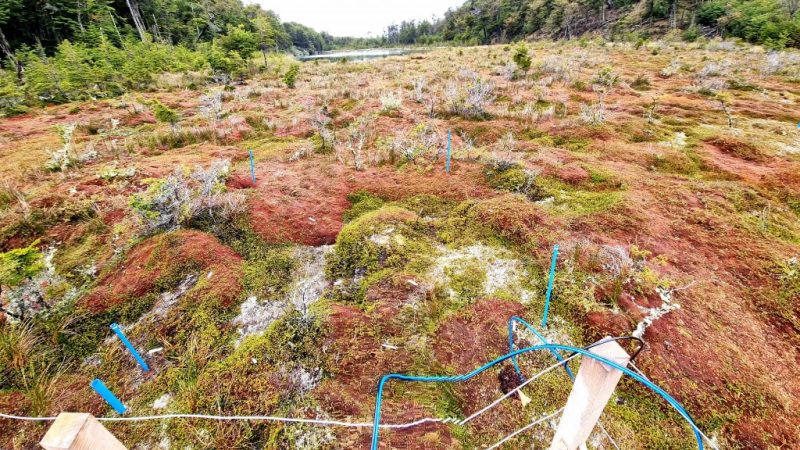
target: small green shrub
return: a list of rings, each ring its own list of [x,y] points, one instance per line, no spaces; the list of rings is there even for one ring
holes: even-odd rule
[[[159,101],[155,101],[153,108],[154,115],[157,121],[168,124],[173,125],[177,123],[179,119],[178,113],[174,110],[164,105]]]
[[[288,88],[294,88],[296,84],[296,80],[299,73],[300,68],[299,64],[293,63],[289,68],[282,78],[284,82]]]
[[[531,66],[532,61],[528,51],[528,46],[523,42],[521,42],[515,47],[512,59],[523,73],[527,73]]]

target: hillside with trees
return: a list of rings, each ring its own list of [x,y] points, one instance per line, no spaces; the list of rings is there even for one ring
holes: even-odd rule
[[[275,12],[263,10],[256,4],[245,6],[238,0],[215,0],[199,3],[180,0],[82,0],[75,2],[68,0],[51,0],[43,6],[32,0],[3,0],[0,4],[0,42],[5,57],[12,56],[12,52],[28,50],[39,46],[45,53],[52,53],[63,40],[89,47],[98,47],[104,38],[119,48],[130,39],[191,48],[227,36],[241,28],[252,35],[247,37],[254,47],[277,50],[290,50],[294,47],[297,52],[318,52],[332,42],[332,37],[296,23],[282,23]]]
[[[42,7],[33,0],[1,0],[0,5],[0,52],[2,56],[0,75],[0,114],[13,115],[27,111],[29,107],[80,100],[113,97],[132,90],[147,90],[156,87],[157,76],[165,72],[200,73],[211,74],[211,80],[227,82],[235,78],[241,78],[257,70],[250,58],[261,52],[265,68],[268,53],[283,52],[299,55],[319,52],[332,47],[333,37],[297,23],[282,23],[277,14],[254,5],[245,6],[238,0],[221,0],[199,3],[176,0],[155,0],[115,2],[110,0],[67,1],[53,0]],[[198,81],[209,79],[198,76]]]
[[[387,28],[385,38],[389,43],[410,44],[424,44],[438,42],[454,42],[474,45],[510,42],[530,37],[559,39],[577,37],[588,32],[599,32],[613,39],[639,39],[670,32],[679,33],[684,39],[693,40],[703,36],[734,37],[775,48],[800,46],[800,1],[796,0],[559,0],[469,0],[456,10],[448,10],[441,20],[405,21]]]

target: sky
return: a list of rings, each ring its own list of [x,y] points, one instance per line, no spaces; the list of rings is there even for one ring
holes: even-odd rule
[[[434,15],[441,18],[448,8],[460,6],[465,0],[244,0],[244,4],[257,3],[264,9],[270,9],[277,13],[283,22],[297,22],[313,28],[318,31],[325,31],[335,36],[352,36],[357,37],[380,36],[387,25],[405,20],[429,19]]]

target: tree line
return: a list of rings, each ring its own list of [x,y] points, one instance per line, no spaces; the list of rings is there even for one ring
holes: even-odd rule
[[[265,62],[270,52],[316,53],[333,47],[334,37],[298,23],[282,22],[277,14],[254,5],[244,6],[240,0],[39,0],[0,0],[0,114],[9,115],[26,111],[29,106],[115,96],[127,91],[152,88],[156,74],[164,72],[205,72],[228,80],[250,69],[248,62],[254,54],[263,53]]]
[[[510,42],[529,37],[572,38],[587,32],[599,31],[611,38],[646,38],[651,34],[662,33],[674,30],[690,40],[703,36],[733,37],[774,48],[789,47],[800,47],[800,0],[468,0],[461,7],[448,10],[441,19],[402,22],[387,27],[379,43],[402,44],[408,45],[447,42],[473,45]]]
[[[256,4],[245,6],[238,0],[49,0],[0,0],[0,51],[4,59],[15,59],[18,51],[24,53],[35,47],[42,54],[52,54],[64,40],[89,47],[96,47],[104,40],[120,48],[130,39],[195,49],[199,44],[223,38],[245,40],[257,49],[316,53],[332,46],[333,37],[297,23],[282,23],[275,12],[263,10]]]

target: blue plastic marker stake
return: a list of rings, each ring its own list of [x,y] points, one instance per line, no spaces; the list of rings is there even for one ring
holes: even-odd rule
[[[146,373],[150,370],[147,364],[138,352],[127,338],[120,328],[117,323],[112,323],[110,327],[126,347],[142,368]]]
[[[90,386],[119,414],[123,414],[127,409],[123,403],[113,394],[101,380],[96,378],[91,382]]]
[[[451,161],[451,130],[448,130],[447,152],[446,159],[446,173],[448,174],[450,173]]]
[[[252,182],[255,186],[256,183],[256,178],[255,171],[254,158],[252,150],[249,150],[250,165]]]
[[[550,304],[550,302],[553,286],[556,266],[559,248],[559,244],[556,244],[553,249],[553,252],[548,285],[546,293],[546,299],[542,321],[542,328],[546,328]]]

